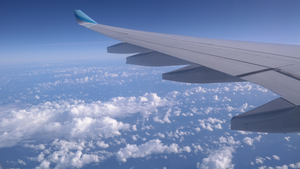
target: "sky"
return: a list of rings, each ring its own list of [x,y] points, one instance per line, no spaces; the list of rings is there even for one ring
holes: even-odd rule
[[[100,1],[41,1],[37,0],[27,1],[14,1],[3,1],[0,5],[2,26],[0,28],[0,64],[2,65],[23,63],[28,62],[51,61],[97,59],[122,59],[125,57],[118,55],[106,54],[106,47],[119,42],[109,38],[80,26],[76,22],[72,10],[79,9],[83,11],[100,24],[147,31],[209,38],[277,43],[292,44],[300,44],[300,10],[300,2],[296,0],[282,1],[284,0],[266,0],[240,1],[236,0],[228,1],[218,1],[214,0],[210,1],[194,0],[187,1],[171,0],[158,1],[154,0],[148,1],[132,0],[118,1],[120,0]]]

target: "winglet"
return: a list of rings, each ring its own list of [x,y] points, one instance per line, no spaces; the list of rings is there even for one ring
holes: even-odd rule
[[[73,11],[77,21],[79,25],[86,26],[84,27],[89,27],[98,23],[96,22],[91,18],[80,10],[75,10]]]

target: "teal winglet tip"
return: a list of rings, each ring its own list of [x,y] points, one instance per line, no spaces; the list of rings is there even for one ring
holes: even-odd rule
[[[83,12],[80,10],[75,10],[73,11],[75,16],[78,20],[80,20],[85,22],[94,23],[92,24],[97,24],[97,22],[96,22],[91,18]]]

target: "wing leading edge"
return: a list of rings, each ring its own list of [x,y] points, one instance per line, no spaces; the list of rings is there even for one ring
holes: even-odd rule
[[[277,133],[300,132],[300,48],[296,45],[274,44],[211,39],[181,36],[140,31],[108,26],[99,24],[79,10],[75,10],[74,13],[78,24],[105,35],[123,42],[109,47],[107,49],[109,53],[136,54],[127,58],[127,63],[132,64],[146,66],[160,66],[183,65],[189,66],[163,74],[163,79],[191,83],[215,83],[230,82],[249,81],[258,84],[271,90],[282,96],[282,97],[250,111],[231,118],[231,129],[236,130]]]

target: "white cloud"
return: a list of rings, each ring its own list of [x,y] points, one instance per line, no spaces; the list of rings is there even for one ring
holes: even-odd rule
[[[211,131],[213,131],[213,126],[216,129],[222,129],[222,128],[221,124],[225,122],[216,118],[212,118],[210,117],[207,119],[198,119],[199,122],[201,127],[204,129]],[[214,126],[210,124],[210,123],[215,124],[215,123],[219,123],[215,125]],[[209,122],[209,123],[205,123],[208,122]]]
[[[137,129],[136,125],[132,125],[132,129],[133,131],[137,131]]]
[[[196,93],[206,93],[206,89],[203,88],[199,86],[194,88],[193,88],[185,91],[182,95],[185,97],[192,95]]]
[[[132,135],[132,139],[135,141],[137,141],[137,136],[136,135]]]
[[[221,143],[225,143],[231,145],[240,145],[240,141],[235,141],[233,137],[231,136],[229,136],[226,138],[222,136],[220,137],[219,138],[219,142]]]
[[[159,132],[160,133],[157,133],[158,136],[162,138],[165,138],[165,135],[164,134]]]
[[[202,130],[198,127],[194,128],[197,132],[201,131]]]
[[[38,167],[35,168],[38,169],[49,169],[50,167],[50,162],[46,160],[45,160],[43,161],[42,162]]]
[[[276,160],[280,160],[280,157],[276,155],[273,155],[273,158]]]
[[[213,109],[213,107],[208,107],[205,111],[204,110],[205,114],[209,114]]]
[[[93,143],[91,142],[87,142],[83,140],[78,142],[72,141],[60,140],[56,139],[51,143],[51,147],[48,155],[44,154],[43,152],[38,155],[38,157],[32,157],[28,159],[40,162],[41,162],[39,166],[36,168],[49,168],[52,162],[53,165],[54,163],[55,168],[80,168],[87,164],[95,162],[99,162],[104,160],[113,154],[114,153],[109,153],[104,151],[100,151],[99,150],[97,154],[87,154],[82,152],[85,151],[89,149],[87,145]],[[105,143],[100,142],[100,146],[106,146]]]
[[[236,109],[228,105],[227,106],[226,110],[229,112],[234,111],[232,110]]]
[[[45,145],[43,144],[34,145],[32,144],[25,144],[22,146],[35,149],[39,150],[37,149],[44,150],[45,149]]]
[[[217,129],[223,129],[220,123],[219,122],[218,124],[213,126]]]
[[[256,157],[255,162],[258,164],[263,164],[265,159],[261,157]]]
[[[217,150],[212,150],[207,158],[203,158],[202,162],[197,164],[197,168],[202,169],[208,169],[212,168],[217,169],[228,169],[226,168],[232,169],[234,168],[234,164],[230,163],[232,162],[233,155],[231,154],[235,151],[233,147],[222,147]]]
[[[26,165],[26,163],[22,160],[18,159],[18,163],[22,165]]]
[[[98,146],[102,148],[108,148],[109,146],[109,144],[107,144],[103,141],[97,141],[96,145],[97,143],[97,147]]]
[[[288,165],[292,168],[300,168],[300,162],[299,162],[295,164],[290,164]]]
[[[156,116],[153,118],[154,123],[155,122],[162,123],[164,123],[164,121],[158,118],[160,117]]]
[[[246,131],[236,131],[244,135],[252,134],[252,132]]]
[[[199,145],[197,145],[193,143],[192,145],[195,150],[194,151],[196,154],[200,149],[200,151],[204,151],[204,149]]]
[[[217,95],[214,95],[213,98],[213,100],[218,101],[219,101],[219,99]]]
[[[286,137],[284,137],[284,139],[290,142],[290,136]]]
[[[170,113],[172,109],[170,108],[169,108],[165,115],[163,119],[165,121],[163,122],[171,123],[171,120],[170,122],[169,118],[171,114]]]
[[[191,152],[191,148],[188,146],[186,146],[182,148],[182,151],[185,151],[189,153]]]
[[[288,169],[288,166],[286,165],[282,165],[284,166],[276,166],[276,169]]]
[[[241,107],[235,109],[236,111],[241,112],[245,112],[245,109],[249,108],[248,107],[248,103],[243,104]]]
[[[249,137],[245,137],[243,140],[243,142],[249,145],[253,145],[254,141],[258,141],[259,142],[261,138],[261,135],[258,136],[252,139]]]
[[[145,143],[138,146],[135,144],[127,144],[125,148],[121,148],[116,154],[116,157],[119,161],[126,162],[128,158],[139,158],[144,157],[150,155],[154,153],[179,153],[183,151],[191,152],[189,151],[191,151],[190,147],[187,146],[183,148],[179,148],[178,144],[173,143],[169,146],[163,144],[160,140],[156,139],[157,140],[151,140]]]
[[[121,134],[118,130],[130,130],[130,125],[113,119],[116,117],[123,117],[137,113],[141,113],[145,117],[156,111],[158,107],[166,106],[170,106],[174,104],[172,101],[165,98],[161,98],[153,93],[138,97],[116,97],[106,102],[94,101],[96,102],[86,103],[81,100],[63,100],[55,102],[47,102],[37,105],[33,105],[27,108],[11,109],[11,106],[4,111],[5,107],[0,109],[0,148],[13,146],[22,141],[39,135],[39,138],[51,138],[55,137],[74,138],[104,138],[117,136]],[[168,121],[168,112],[164,120]],[[136,126],[132,126],[132,130],[136,130]]]

